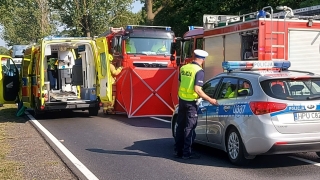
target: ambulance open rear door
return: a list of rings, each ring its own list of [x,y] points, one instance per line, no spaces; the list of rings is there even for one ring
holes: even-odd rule
[[[11,57],[6,55],[0,55],[1,62],[0,71],[0,103],[3,104],[15,104],[18,94],[20,86],[19,75],[19,71]]]
[[[98,67],[98,76],[99,80],[98,87],[100,90],[100,99],[103,104],[108,103],[106,104],[110,104],[112,101],[112,82],[113,84],[112,77],[110,71],[110,63],[109,59],[108,46],[105,37],[101,37],[96,39],[96,42],[98,54],[98,63],[97,61]]]

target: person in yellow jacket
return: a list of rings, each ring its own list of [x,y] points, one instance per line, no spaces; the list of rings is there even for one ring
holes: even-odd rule
[[[238,96],[240,96],[243,95],[241,96],[248,95],[250,92],[250,86],[249,82],[245,81],[243,81],[242,85],[243,86],[239,88],[238,91]],[[225,96],[225,98],[235,98],[235,90],[233,91],[232,92],[231,87],[228,87],[227,92]]]
[[[175,157],[179,158],[188,159],[199,158],[199,156],[192,154],[191,150],[191,146],[195,138],[195,129],[197,125],[197,112],[198,106],[196,102],[199,97],[203,99],[214,105],[218,105],[217,100],[210,97],[203,92],[202,89],[204,78],[204,72],[202,68],[203,62],[208,55],[206,51],[198,49],[194,50],[195,56],[195,60],[191,63],[185,65],[181,67],[180,71],[179,78],[180,83],[178,92],[179,100],[179,105],[177,123],[178,125],[176,131],[175,142]]]
[[[111,81],[111,83],[113,86],[113,91],[116,91],[116,86],[113,85],[115,81],[115,77],[121,73],[122,69],[122,67],[120,67],[116,68],[114,64],[112,63],[113,59],[113,56],[110,54],[108,54],[108,59],[110,62],[110,70],[112,77],[110,77]],[[103,112],[106,113],[112,114],[116,113],[112,110],[114,109],[113,107],[115,99],[114,94],[112,100],[110,100],[107,102],[103,103]]]
[[[113,60],[113,56],[110,54],[108,54],[108,58],[110,62],[110,71],[112,75],[112,76],[116,76],[119,75],[122,70],[122,67],[120,67],[116,68],[112,62]]]
[[[154,44],[151,49],[152,52],[166,52],[167,50],[165,44],[165,42],[160,40],[158,40],[157,43]]]

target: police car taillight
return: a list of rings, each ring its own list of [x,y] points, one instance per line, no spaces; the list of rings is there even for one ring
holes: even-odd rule
[[[250,107],[252,111],[255,115],[261,115],[270,113],[280,111],[286,109],[287,105],[288,104],[283,103],[271,102],[265,102],[262,101],[258,102],[250,102]]]

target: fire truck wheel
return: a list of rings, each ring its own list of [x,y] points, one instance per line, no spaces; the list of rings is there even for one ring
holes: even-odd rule
[[[90,108],[89,111],[89,115],[92,116],[97,116],[99,112],[99,109],[97,108]]]

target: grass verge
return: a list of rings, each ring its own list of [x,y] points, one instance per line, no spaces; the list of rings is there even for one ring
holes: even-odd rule
[[[0,179],[8,179],[15,180],[22,179],[22,176],[18,169],[22,168],[20,163],[9,160],[8,161],[7,155],[13,150],[7,142],[7,139],[10,138],[7,133],[9,129],[13,124],[13,123],[17,123],[22,121],[22,118],[19,118],[15,116],[16,109],[16,105],[5,105],[2,107],[0,107]]]

